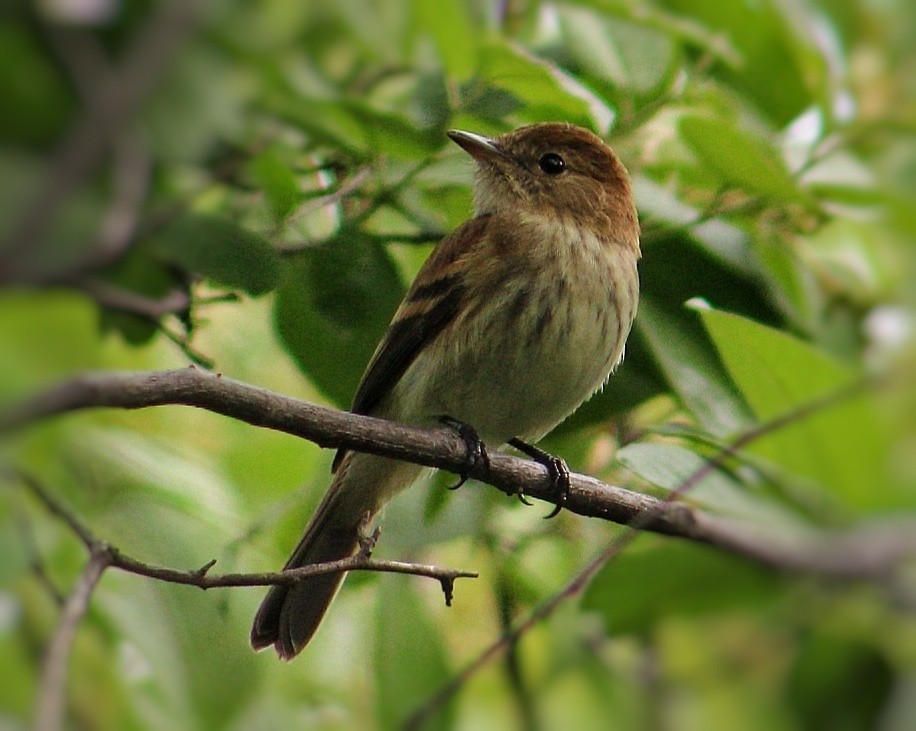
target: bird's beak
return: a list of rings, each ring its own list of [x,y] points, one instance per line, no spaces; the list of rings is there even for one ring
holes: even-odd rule
[[[452,140],[461,147],[478,162],[490,162],[505,156],[497,144],[493,139],[473,133],[459,130],[449,130],[447,133]]]

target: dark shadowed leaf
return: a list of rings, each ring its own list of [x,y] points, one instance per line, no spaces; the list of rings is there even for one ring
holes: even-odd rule
[[[583,598],[583,605],[600,613],[609,634],[643,633],[665,618],[697,615],[737,607],[759,608],[760,604],[772,598],[780,583],[775,574],[750,562],[711,548],[677,541],[652,539],[648,544],[635,544],[618,556],[597,575]]]
[[[883,708],[893,689],[894,668],[889,660],[874,647],[860,640],[815,628],[803,639],[789,677],[788,700],[802,720],[804,727],[815,729],[867,729],[879,726]]]
[[[405,291],[396,266],[384,248],[375,241],[352,231],[348,231],[321,245],[303,252],[298,260],[289,267],[278,293],[275,308],[275,321],[283,343],[312,382],[339,406],[349,406],[361,376]]]
[[[180,218],[155,235],[150,243],[151,251],[166,261],[176,265],[192,274],[203,276],[219,286],[240,289],[252,295],[264,294],[277,286],[280,274],[278,255],[268,241],[259,235],[226,219],[208,215],[190,214]]]

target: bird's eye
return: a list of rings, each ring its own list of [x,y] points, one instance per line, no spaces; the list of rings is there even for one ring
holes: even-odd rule
[[[554,176],[558,175],[564,171],[566,166],[562,157],[556,153],[550,152],[543,155],[539,160],[539,166],[542,171],[548,175]]]

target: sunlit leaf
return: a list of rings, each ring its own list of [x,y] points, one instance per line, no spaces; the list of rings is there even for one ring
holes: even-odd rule
[[[713,3],[698,3],[691,0],[668,0],[665,4],[670,10],[688,17],[708,31],[725,35],[739,62],[715,67],[714,73],[746,94],[780,127],[801,113],[805,108],[823,98],[826,75],[823,54],[814,53],[814,45],[809,39],[815,33],[794,22],[798,16],[781,13],[776,4],[741,2]]]
[[[616,18],[608,18],[581,7],[568,6],[560,8],[560,19],[567,39],[566,50],[585,72],[607,84],[610,90],[624,92],[639,96],[649,96],[659,92],[671,79],[677,67],[678,53],[676,44],[669,35],[647,26]]]
[[[459,80],[464,80],[472,74],[477,64],[478,31],[471,24],[469,8],[465,3],[448,0],[433,3],[422,0],[413,0],[412,7],[417,30],[425,40],[432,39],[447,74]]]
[[[525,105],[527,113],[542,119],[562,120],[593,128],[602,133],[608,130],[615,116],[607,104],[575,79],[556,66],[532,54],[519,46],[507,41],[498,41],[494,39],[486,43],[481,51],[481,66],[479,72],[486,83],[511,94]]]
[[[861,393],[843,399],[829,407],[804,416],[753,443],[750,449],[791,471],[813,480],[851,506],[862,509],[877,509],[899,503],[902,496],[888,493],[885,475],[886,440],[869,400]],[[729,373],[759,420],[763,422],[779,417],[848,388],[862,377],[857,370],[839,362],[821,350],[786,333],[769,328],[739,316],[704,308],[699,314]]]
[[[682,117],[679,124],[680,135],[703,163],[711,167],[723,181],[776,202],[786,203],[805,199],[781,158],[777,148],[760,137],[753,137],[734,125],[710,118],[695,115]]]

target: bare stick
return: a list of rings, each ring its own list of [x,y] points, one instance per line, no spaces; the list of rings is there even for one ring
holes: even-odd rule
[[[60,618],[44,658],[42,676],[37,695],[34,726],[35,731],[57,731],[63,728],[66,700],[66,686],[68,663],[76,632],[88,608],[90,598],[104,571],[109,565],[108,557],[103,550],[92,554],[73,591],[63,605]]]

